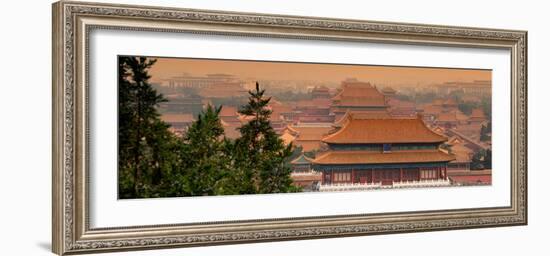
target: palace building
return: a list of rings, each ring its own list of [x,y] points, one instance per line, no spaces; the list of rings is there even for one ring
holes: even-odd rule
[[[302,154],[290,162],[292,169],[291,177],[295,186],[299,186],[305,191],[312,191],[316,189],[321,180],[321,173],[316,172],[311,169],[311,159],[307,157],[303,154]]]
[[[354,112],[363,112],[376,114],[388,112],[388,107],[385,95],[379,92],[376,87],[375,87],[369,83],[352,80],[353,81],[346,81],[342,82],[340,92],[332,98],[332,111],[335,115],[335,119],[338,120],[345,115],[345,113],[349,111]]]
[[[447,138],[432,131],[426,127],[420,116],[413,118],[377,118],[367,117],[355,114],[348,114],[340,128],[322,139],[329,149],[310,161],[314,170],[322,173],[320,191],[341,190],[352,190],[389,187],[407,187],[446,186],[450,184],[447,178],[447,164],[456,157],[440,149],[440,145],[445,142]]]

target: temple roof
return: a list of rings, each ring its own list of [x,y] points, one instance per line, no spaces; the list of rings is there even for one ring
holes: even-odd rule
[[[312,160],[312,163],[321,165],[334,164],[375,164],[410,163],[448,162],[455,159],[454,155],[451,155],[438,150],[411,150],[409,151],[395,151],[387,153],[384,153],[376,151],[328,151]]]
[[[296,138],[296,137],[291,134],[291,133],[287,131],[289,130],[285,130],[281,136],[280,137],[285,145],[288,145],[293,142]]]
[[[310,164],[312,160],[313,159],[311,159],[307,157],[303,154],[302,154],[295,159],[291,161],[291,164]]]
[[[358,107],[387,107],[385,99],[385,96],[381,93],[373,86],[369,83],[357,82],[350,83],[342,83],[342,89],[337,95],[332,98],[332,100],[338,102],[337,105],[341,106]]]
[[[348,109],[345,113],[339,120],[335,120],[333,127],[341,127],[345,125],[349,122],[350,119],[380,119],[391,118],[391,116],[386,110],[382,111],[367,111],[353,110],[353,111]]]
[[[331,144],[350,144],[395,143],[434,143],[447,141],[446,137],[439,135],[427,128],[420,118],[409,119],[399,118],[400,119],[390,118],[368,119],[361,119],[355,118],[351,115],[348,122],[338,131],[328,136],[324,137],[322,141]]]
[[[290,128],[298,133],[297,138],[297,140],[303,141],[306,140],[312,140],[319,141],[333,128],[330,126],[292,126],[288,128]]]

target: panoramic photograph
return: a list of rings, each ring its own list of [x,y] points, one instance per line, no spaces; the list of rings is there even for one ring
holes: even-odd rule
[[[491,136],[492,130],[491,119],[492,71],[483,69],[390,66],[314,63],[157,57],[153,56],[118,56],[118,199],[314,192],[363,191],[386,189],[430,189],[455,186],[487,186],[492,184]]]

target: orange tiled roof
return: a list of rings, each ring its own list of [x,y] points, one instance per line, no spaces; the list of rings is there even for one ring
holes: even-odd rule
[[[435,99],[432,103],[432,105],[436,106],[440,106],[444,104],[444,100],[440,99]]]
[[[452,98],[447,98],[449,99],[445,100],[443,104],[446,105],[452,106],[456,106],[457,104],[457,102]]]
[[[341,127],[347,124],[351,118],[356,119],[380,119],[391,118],[390,114],[386,111],[370,111],[350,110],[348,109],[345,113],[345,115],[340,118],[341,119],[335,121],[334,124],[335,127]]]
[[[485,115],[482,109],[476,108],[477,109],[473,109],[471,114],[470,118],[485,118]]]
[[[442,122],[456,122],[457,120],[456,114],[454,113],[442,113],[438,115],[437,120],[437,121]]]
[[[328,132],[333,129],[332,128],[331,126],[292,126],[291,128],[294,130],[298,132],[297,140],[302,141],[308,140],[312,140],[321,141],[324,135],[328,134]]]
[[[337,101],[339,106],[377,106],[382,107],[386,106],[385,96],[369,83],[357,82],[351,83],[345,83],[342,85],[342,89],[337,95],[332,98],[333,101]]]
[[[192,114],[162,114],[161,116],[161,120],[168,123],[189,123],[195,121],[195,120]]]
[[[222,106],[222,108],[219,115],[221,117],[237,116],[237,108],[233,106]]]
[[[379,164],[402,163],[417,163],[440,162],[448,162],[454,160],[454,156],[438,150],[416,150],[414,151],[394,151],[389,153],[385,153],[374,151],[329,151],[319,156],[312,160],[313,163],[322,165],[331,164]]]
[[[422,109],[423,109],[423,113],[427,115],[436,115],[441,113],[443,109],[442,108],[440,105],[424,105]]]
[[[226,122],[223,120],[221,120],[221,123],[224,129],[224,134],[226,138],[235,139],[240,137],[240,130],[239,132],[240,123],[236,123],[232,122],[230,123]]]
[[[293,140],[293,145],[300,146],[304,152],[312,151],[313,150],[317,150],[321,149],[322,145],[320,141],[321,140],[304,140],[306,141],[295,140],[294,142]]]
[[[337,144],[353,144],[376,143],[433,143],[447,141],[446,137],[439,135],[428,129],[420,118],[408,119],[402,118],[396,119],[392,118],[376,119],[357,119],[352,116],[347,124],[338,131],[324,138],[322,142]]]
[[[285,113],[289,113],[293,111],[293,107],[291,105],[285,104],[283,105],[270,105],[272,111],[274,112]]]
[[[474,152],[469,148],[464,145],[464,143],[459,143],[461,144],[455,144],[451,146],[451,151],[455,156],[455,162],[470,162],[471,160],[471,156],[472,156]]]
[[[469,117],[467,116],[459,110],[458,110],[454,113],[456,113],[456,117],[458,121],[464,121],[469,119]]]
[[[286,145],[288,145],[293,142],[296,138],[296,137],[291,134],[287,131],[285,129],[285,132],[279,137],[284,141],[282,142]]]
[[[319,108],[328,107],[331,105],[332,101],[331,99],[319,98],[314,98],[316,99],[306,100],[301,100],[296,103],[296,107],[317,107]]]

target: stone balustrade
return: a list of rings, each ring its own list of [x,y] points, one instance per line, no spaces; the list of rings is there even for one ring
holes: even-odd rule
[[[435,187],[439,187],[450,186],[451,184],[450,179],[435,179],[433,180],[409,181],[397,182],[393,182],[393,185],[384,185],[380,182],[374,183],[339,183],[320,185],[318,190],[321,192],[338,191],[357,191],[375,189],[380,189],[403,188],[412,188]]]

